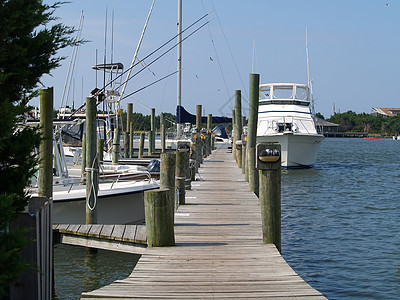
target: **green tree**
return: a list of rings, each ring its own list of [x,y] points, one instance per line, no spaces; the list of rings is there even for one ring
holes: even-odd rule
[[[61,24],[57,23],[53,14],[60,3],[52,5],[43,4],[41,0],[0,0],[0,109],[1,113],[0,124],[0,265],[0,296],[5,294],[10,283],[15,282],[27,265],[19,255],[20,251],[29,243],[22,230],[9,231],[9,224],[17,218],[27,204],[28,197],[24,191],[35,171],[37,161],[33,153],[34,148],[38,146],[40,139],[39,135],[35,129],[19,125],[24,122],[23,116],[31,109],[28,105],[29,100],[37,94],[36,90],[43,74],[49,74],[51,70],[58,66],[63,57],[55,57],[58,50],[72,44],[78,44],[70,37],[74,30]]]
[[[321,119],[325,120],[325,118],[319,111],[318,114],[317,112],[315,116]]]
[[[344,113],[336,113],[327,120],[333,123],[339,124],[339,131],[343,132],[347,131],[354,132],[366,132],[372,134],[377,134],[392,135],[400,132],[400,114],[392,117],[386,117],[381,115],[377,115],[377,116],[365,113],[356,114],[354,111],[349,111]]]

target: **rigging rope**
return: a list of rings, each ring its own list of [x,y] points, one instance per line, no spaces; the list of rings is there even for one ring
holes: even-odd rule
[[[230,101],[229,89],[228,89],[226,81],[224,74],[216,48],[212,35],[211,31],[210,26],[207,26],[208,28],[209,33],[211,41],[212,47],[213,45],[214,52],[216,56],[218,64],[221,74],[225,87],[226,91],[229,101]],[[203,6],[203,1],[201,1],[203,8],[204,12],[205,11],[204,4]],[[232,105],[231,101],[230,104]]]
[[[107,84],[104,83],[104,86],[96,92],[96,95],[100,94],[101,92],[105,91],[106,87],[112,84],[113,83],[125,74],[131,69],[139,64],[139,62],[138,62],[123,72]],[[172,41],[176,39],[176,38],[179,34],[177,34],[172,38],[170,39],[143,58],[142,57],[142,61],[146,60],[148,58],[158,51],[164,47]],[[211,10],[210,12],[206,14],[191,24],[179,33],[182,34],[189,29],[202,20],[212,12]],[[86,103],[84,103],[74,112],[70,115],[68,119],[70,119],[76,114],[82,110],[86,105]],[[199,29],[205,26],[205,25],[212,20],[210,20],[195,31],[195,32]],[[164,54],[168,53],[171,49],[164,53]],[[175,45],[172,49],[178,45],[176,43]]]
[[[223,34],[224,38],[229,50],[231,56],[235,66],[237,72],[242,85],[247,97],[249,97],[247,91],[246,87],[244,84],[239,71],[237,64],[235,60],[229,44],[229,43],[227,39],[221,23],[220,20],[216,11],[212,0],[210,0],[216,15],[217,20],[220,26],[220,28]]]

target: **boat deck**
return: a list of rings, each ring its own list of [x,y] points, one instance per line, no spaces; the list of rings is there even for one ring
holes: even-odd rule
[[[218,149],[205,160],[200,170],[200,181],[192,182],[192,190],[186,193],[186,205],[180,206],[175,216],[175,247],[147,248],[129,277],[93,291],[81,294],[82,299],[217,299],[228,299],[239,298],[246,299],[285,298],[308,299],[326,299],[323,295],[301,279],[284,260],[274,245],[262,243],[261,213],[257,197],[249,191],[248,183],[244,181],[244,176],[234,162],[232,155],[227,149]]]

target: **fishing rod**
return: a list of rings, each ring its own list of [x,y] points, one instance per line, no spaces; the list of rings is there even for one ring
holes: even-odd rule
[[[186,31],[202,20],[214,11],[210,11],[210,12],[206,14],[191,24],[182,31],[182,32],[177,34],[166,42],[153,51],[142,59],[142,61],[143,61],[148,58],[174,40],[175,40],[177,36],[181,35]],[[139,62],[138,62],[123,72],[107,84],[103,84],[105,85],[100,89],[96,89],[92,92],[92,96],[97,96],[104,91],[106,87],[110,85],[128,72],[133,68],[139,64]],[[68,119],[70,119],[76,114],[80,112],[86,105],[86,103],[83,103],[77,110],[70,115]],[[101,101],[97,102],[96,105],[100,104]],[[209,22],[212,20],[208,21]],[[176,44],[175,47],[177,46]]]
[[[145,89],[171,76],[184,69],[179,69],[181,70],[177,70],[157,80],[137,90],[123,97],[121,100],[125,99]]]
[[[178,43],[169,48],[169,49],[155,59],[146,65],[148,66],[152,65],[155,62],[164,56],[180,44],[195,33],[212,21],[214,19],[211,19],[202,25],[190,34],[183,39]],[[128,81],[135,77],[136,76],[148,67],[144,67],[134,74],[129,78],[126,80]],[[123,85],[124,83],[120,83],[122,84],[118,86],[117,89]],[[125,97],[118,101],[118,103],[123,99],[127,98]]]

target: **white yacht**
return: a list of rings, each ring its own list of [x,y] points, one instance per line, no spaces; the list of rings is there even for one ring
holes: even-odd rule
[[[310,99],[308,86],[303,84],[283,83],[272,83],[259,85],[260,93],[257,134],[257,142],[278,142],[281,146],[281,165],[285,168],[301,168],[310,167],[315,163],[319,147],[324,138],[323,134],[318,134],[310,107]]]

